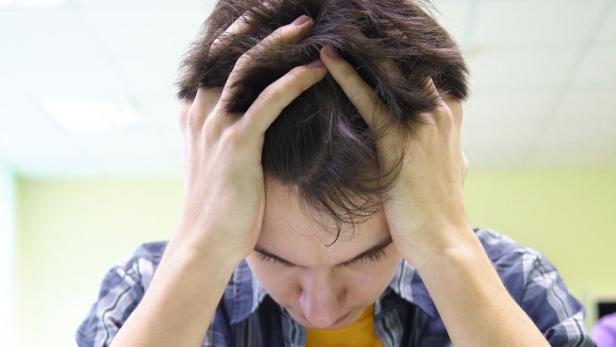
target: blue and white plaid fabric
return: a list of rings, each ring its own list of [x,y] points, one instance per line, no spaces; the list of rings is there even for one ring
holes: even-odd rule
[[[490,229],[474,228],[475,233],[480,240],[503,282],[514,299],[531,318],[552,346],[595,346],[584,324],[584,310],[580,302],[570,294],[557,269],[537,250],[520,246],[509,238]],[[306,335],[304,328],[294,321],[287,312],[270,298],[244,261],[235,269],[204,340],[202,346],[304,347]],[[411,265],[403,259],[388,287],[375,302],[374,322],[376,331],[385,347],[404,346],[452,346],[442,320],[419,275]],[[109,346],[113,338],[142,298],[167,245],[166,241],[143,243],[129,258],[110,269],[103,279],[98,298],[76,332],[76,340],[80,347]]]

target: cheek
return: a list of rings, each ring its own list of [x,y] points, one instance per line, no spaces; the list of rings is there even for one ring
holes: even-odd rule
[[[352,284],[356,291],[360,293],[365,297],[370,297],[370,300],[376,300],[387,287],[391,281],[402,258],[396,257],[386,257],[379,262],[362,264],[362,266],[358,266],[357,270],[349,273],[349,277],[348,282]]]

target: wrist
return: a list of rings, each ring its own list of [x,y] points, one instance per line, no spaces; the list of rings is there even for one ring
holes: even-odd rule
[[[213,264],[224,272],[232,272],[241,262],[246,257],[238,253],[233,252],[216,241],[214,237],[207,235],[193,242],[179,232],[174,238],[169,241],[161,262],[167,259],[169,263],[176,264],[180,266],[191,264],[207,264],[210,266]]]
[[[409,260],[416,268],[445,325],[454,345],[487,345],[545,346],[545,339],[529,317],[509,293],[506,287],[477,237],[464,237],[457,243],[448,243],[443,247],[427,247],[420,250]]]
[[[402,256],[408,261],[416,267],[427,266],[434,263],[435,259],[451,258],[452,260],[459,259],[463,259],[478,252],[484,252],[482,245],[468,222],[456,224],[444,224],[427,227],[425,231],[419,234],[423,236],[414,238],[409,246],[402,252]]]

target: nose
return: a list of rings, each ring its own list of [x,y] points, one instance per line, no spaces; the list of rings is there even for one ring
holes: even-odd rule
[[[323,270],[312,270],[304,276],[299,300],[304,316],[308,321],[312,325],[316,328],[324,329],[334,325],[338,319],[348,313],[343,311],[346,290],[339,285],[329,269]]]

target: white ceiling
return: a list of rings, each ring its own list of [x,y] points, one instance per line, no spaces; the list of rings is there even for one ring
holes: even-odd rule
[[[23,175],[33,177],[122,176],[180,176],[182,164],[182,142],[176,120],[178,108],[173,82],[180,57],[213,7],[214,1],[68,0],[63,6],[52,8],[0,7],[0,159]],[[463,142],[472,168],[504,168],[558,166],[616,166],[616,0],[434,0],[440,19],[462,46],[471,69],[472,96],[465,107]],[[140,123],[120,130],[74,133],[62,127],[43,110],[42,101],[49,98],[105,99],[118,98],[128,101],[143,117]]]

